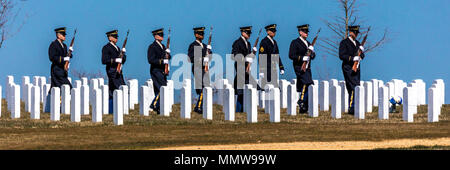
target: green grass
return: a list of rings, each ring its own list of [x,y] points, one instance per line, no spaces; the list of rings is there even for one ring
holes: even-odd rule
[[[70,122],[70,115],[61,115],[61,121],[50,121],[49,113],[43,113],[40,120],[30,120],[30,114],[22,111],[20,119],[10,119],[10,113],[6,111],[6,102],[2,99],[2,114],[0,118],[0,149],[143,149],[180,146],[202,145],[261,143],[309,141],[377,141],[393,139],[426,138],[431,139],[435,138],[450,137],[450,105],[445,105],[442,109],[442,113],[439,118],[439,122],[433,123],[427,123],[427,106],[421,106],[417,109],[419,113],[414,116],[414,123],[402,122],[401,113],[390,114],[389,120],[378,120],[377,110],[376,106],[372,113],[367,113],[365,120],[355,120],[352,115],[343,114],[342,119],[332,119],[330,112],[320,112],[318,118],[311,118],[304,114],[293,116],[286,115],[286,109],[281,109],[281,123],[270,123],[268,114],[264,114],[264,110],[260,109],[258,116],[258,123],[251,124],[246,122],[246,113],[236,113],[235,122],[225,121],[221,106],[214,105],[213,120],[206,120],[196,113],[192,113],[191,119],[185,120],[180,118],[180,105],[173,105],[173,111],[169,117],[163,117],[151,112],[150,116],[140,116],[138,104],[135,110],[130,111],[130,115],[124,115],[124,126],[113,126],[113,115],[103,115],[103,123],[91,123],[91,116],[82,116],[80,123]]]

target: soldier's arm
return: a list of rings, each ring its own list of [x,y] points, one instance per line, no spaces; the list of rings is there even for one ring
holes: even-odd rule
[[[192,63],[194,62],[194,46],[191,44],[188,49],[188,52],[189,62]]]
[[[49,52],[48,50],[49,55],[49,59],[51,62],[57,64],[61,64],[65,62],[63,60],[64,56],[58,55],[57,52],[56,48],[55,48],[53,43],[52,43],[49,48]]]
[[[279,55],[279,68],[280,70],[284,70],[284,65],[283,65],[281,57]]]
[[[301,57],[303,56],[299,56],[295,54],[297,53],[295,46],[295,42],[293,40],[290,45],[289,52],[289,58],[294,61],[301,61]]]
[[[339,57],[342,61],[346,62],[350,62],[354,59],[351,59],[354,57],[350,55],[349,51],[348,51],[345,43],[343,42],[345,41],[341,41],[339,48]]]
[[[158,65],[162,64],[162,59],[157,56],[154,50],[151,46],[149,46],[148,51],[148,60],[149,64],[153,64]]]
[[[108,63],[112,64],[112,62],[113,62],[111,58],[108,54],[108,52],[106,48],[104,46],[102,49],[102,63],[103,65],[107,65]]]

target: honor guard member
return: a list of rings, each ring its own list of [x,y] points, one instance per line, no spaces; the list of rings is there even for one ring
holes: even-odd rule
[[[148,61],[150,65],[150,72],[151,78],[153,82],[153,86],[154,94],[157,94],[151,103],[150,108],[154,110],[160,115],[160,90],[161,86],[167,86],[167,75],[164,73],[165,69],[165,64],[169,64],[169,59],[171,58],[170,54],[170,50],[165,47],[162,43],[164,36],[163,28],[152,31],[155,41],[150,45],[149,45],[147,53]],[[169,54],[169,58],[165,59],[166,54]]]
[[[277,41],[273,39],[276,34],[276,29],[277,25],[275,24],[270,24],[265,27],[267,34],[267,36],[261,40],[259,51],[259,57],[263,58],[260,58],[260,62],[264,62],[264,64],[260,64],[260,76],[261,80],[260,80],[262,88],[263,87],[265,87],[265,84],[272,84],[276,87],[278,87],[278,75],[274,74],[275,76],[273,80],[272,79],[272,74],[277,72],[276,66],[277,62],[280,70],[280,74],[283,75],[284,73],[284,68],[283,64],[279,55],[279,51],[277,43]]]
[[[210,45],[207,46],[206,44],[202,43],[202,41],[204,38],[204,33],[205,27],[196,27],[198,28],[193,28],[194,34],[196,40],[189,45],[188,52],[189,59],[192,64],[193,62],[192,68],[192,72],[194,75],[195,85],[195,89],[198,96],[198,100],[196,105],[193,111],[202,114],[203,94],[203,87],[209,87],[210,80],[209,79],[209,73],[205,71],[206,64],[209,60],[209,56],[207,56],[207,52],[209,49],[209,54],[212,54],[211,49],[212,49]]]
[[[362,52],[364,49],[360,44],[360,42],[356,39],[359,33],[360,25],[354,26],[348,26],[349,33],[349,37],[348,37],[340,42],[339,51],[339,57],[342,61],[342,69],[345,80],[347,91],[349,95],[349,114],[354,114],[354,103],[353,101],[355,96],[354,95],[355,87],[360,85],[360,72],[359,68],[355,73],[352,69],[354,62],[359,61],[365,57],[363,52],[360,56],[356,56],[359,48]]]
[[[307,39],[309,31],[309,24],[297,26],[300,36],[292,41],[290,45],[289,54],[289,58],[293,61],[293,65],[297,78],[297,92],[300,92],[299,100],[297,102],[300,108],[300,113],[306,113],[308,109],[308,87],[312,84],[314,84],[312,79],[311,68],[311,63],[310,61],[307,68],[304,72],[302,69],[303,62],[307,62],[315,58],[315,54],[314,49],[306,39]],[[309,55],[307,54],[308,48],[312,51]]]
[[[67,46],[64,42],[66,38],[66,27],[61,27],[63,28],[59,28],[55,29],[57,39],[55,40],[50,44],[48,52],[50,61],[52,62],[51,67],[51,88],[56,87],[62,88],[60,87],[65,84],[66,84],[70,86],[71,89],[73,87],[68,79],[68,73],[64,68],[65,63],[69,61],[72,56],[68,56]],[[73,52],[73,48],[72,47],[68,49]]]
[[[119,89],[121,85],[125,85],[125,82],[123,76],[123,69],[121,73],[117,72],[117,68],[120,63],[125,65],[126,59],[126,54],[125,56],[126,49],[124,48],[121,49],[116,45],[118,40],[118,32],[117,30],[113,30],[106,33],[107,37],[109,41],[107,44],[103,46],[102,51],[102,64],[107,66],[106,67],[106,72],[108,77],[109,95],[109,102],[110,104],[109,113],[112,113],[113,109],[112,110],[113,94],[114,90]],[[121,50],[124,52],[123,58],[119,58],[119,57]]]
[[[247,40],[249,39],[252,32],[251,30],[252,28],[251,26],[248,26],[244,27],[240,27],[241,35],[237,40],[235,40],[232,46],[232,53],[231,51],[232,56],[234,56],[233,60],[235,60],[235,62],[234,66],[236,74],[234,80],[234,88],[236,92],[237,98],[236,108],[236,112],[243,112],[243,96],[244,92],[243,91],[244,87],[241,85],[246,84],[252,84],[257,86],[257,90],[261,89],[259,85],[256,82],[250,75],[250,73],[245,71],[245,69],[249,64],[253,62],[253,57],[248,54],[252,54],[252,51],[256,53],[257,49],[252,47],[249,41]],[[238,84],[238,73],[244,72],[245,76],[245,82],[239,82]],[[244,70],[239,70],[239,72],[238,71],[238,62],[244,62]],[[243,58],[238,58],[239,55],[242,55]],[[237,61],[240,60],[242,61]]]
[[[56,87],[62,88],[60,87],[65,84],[69,85],[72,90],[72,86],[68,78],[68,73],[69,72],[64,69],[65,63],[69,61],[72,56],[68,56],[67,46],[64,42],[66,38],[66,28],[64,27],[60,27],[62,28],[57,28],[54,30],[56,34],[56,40],[53,41],[50,45],[48,51],[49,56],[49,60],[52,62],[51,67],[51,88]],[[51,95],[48,95],[47,100],[46,108],[44,108],[45,113],[46,112],[50,112],[50,100],[49,100]],[[68,48],[73,52],[73,48],[72,47]]]

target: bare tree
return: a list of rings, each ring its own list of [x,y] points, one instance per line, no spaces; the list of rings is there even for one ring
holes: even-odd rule
[[[9,0],[0,0],[0,49],[2,46],[4,41],[6,40],[15,34],[20,30],[24,23],[24,22],[18,25],[20,26],[16,26],[15,23],[17,18],[20,13],[21,10],[16,2],[17,1]]]
[[[348,37],[348,25],[361,25],[361,36],[357,36],[359,41],[368,33],[367,29],[374,26],[364,24],[364,19],[358,16],[359,10],[361,6],[356,0],[337,0],[341,11],[341,15],[335,16],[328,20],[322,19],[326,26],[335,34],[330,37],[320,38],[320,43],[318,45],[323,48],[326,54],[322,55],[325,62],[326,60],[326,55],[334,56],[335,57],[339,57],[339,48],[340,42],[344,39]],[[369,53],[381,47],[389,41],[389,29],[385,28],[383,33],[381,37],[377,38],[372,38],[377,36],[370,34],[365,46],[365,53]],[[324,72],[322,74],[318,76],[323,76]]]

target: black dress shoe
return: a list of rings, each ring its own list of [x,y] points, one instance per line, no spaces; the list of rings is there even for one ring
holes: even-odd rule
[[[203,113],[201,109],[199,109],[195,108],[194,111],[195,112],[199,114],[202,114]]]
[[[354,110],[352,109],[348,111],[348,114],[353,115],[354,115]]]

